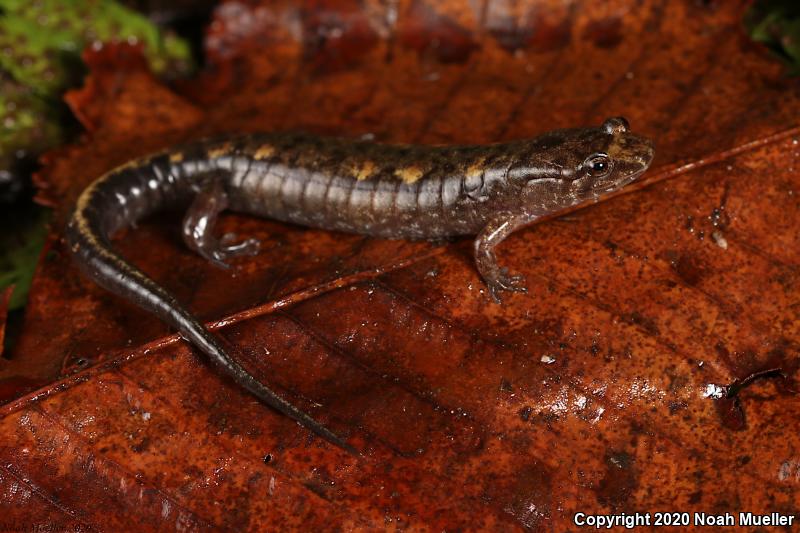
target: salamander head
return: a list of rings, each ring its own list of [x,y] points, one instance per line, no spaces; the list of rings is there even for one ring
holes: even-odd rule
[[[535,140],[534,148],[538,160],[535,164],[539,171],[529,175],[526,189],[530,191],[531,199],[545,195],[560,199],[558,203],[545,206],[549,208],[566,207],[594,199],[624,186],[633,181],[647,169],[655,155],[652,141],[629,132],[628,122],[623,117],[614,117],[606,120],[600,127],[557,131]]]
[[[599,138],[597,142],[603,146],[585,157],[583,161],[575,169],[573,176],[573,187],[578,193],[587,192],[594,196],[618,189],[634,180],[648,168],[654,155],[654,149],[650,140],[631,133],[627,122],[623,117],[608,118],[596,134]]]

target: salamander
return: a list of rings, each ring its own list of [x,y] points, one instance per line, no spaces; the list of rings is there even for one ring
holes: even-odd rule
[[[616,190],[633,181],[648,168],[655,152],[650,140],[632,133],[625,118],[614,116],[597,127],[556,130],[531,139],[487,145],[461,146],[392,145],[358,140],[289,133],[252,134],[194,142],[127,163],[98,178],[80,194],[66,229],[66,242],[77,265],[96,283],[153,313],[176,330],[238,384],[265,403],[338,446],[354,451],[345,441],[249,374],[223,347],[220,341],[167,291],[113,251],[110,240],[114,233],[163,208],[188,206],[181,231],[187,246],[219,267],[227,267],[231,258],[258,253],[259,243],[252,238],[240,239],[231,234],[220,236],[213,230],[221,211],[229,210],[301,225],[386,238],[437,239],[472,234],[476,268],[493,299],[500,304],[501,291],[525,292],[524,279],[497,264],[494,250],[510,233],[539,219]]]

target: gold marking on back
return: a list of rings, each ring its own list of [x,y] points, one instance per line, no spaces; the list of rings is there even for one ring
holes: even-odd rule
[[[377,165],[372,161],[368,160],[363,162],[359,165],[355,165],[351,167],[351,173],[352,177],[358,181],[362,181],[367,179],[371,177],[374,173],[377,167]]]
[[[481,176],[485,171],[484,163],[485,159],[484,157],[479,157],[466,169],[465,174],[465,178],[473,178]]]
[[[230,142],[226,142],[219,146],[208,150],[207,155],[208,159],[215,159],[224,156],[228,155],[231,151],[232,146]]]
[[[170,154],[169,159],[171,163],[181,163],[184,159],[184,154],[181,152],[174,152]]]
[[[267,159],[271,157],[275,154],[276,151],[273,145],[265,144],[261,146],[254,152],[253,157],[254,160],[262,160]]]
[[[394,174],[399,178],[406,184],[412,184],[419,180],[424,174],[424,171],[420,168],[416,166],[410,166],[406,167],[403,167],[395,170]]]

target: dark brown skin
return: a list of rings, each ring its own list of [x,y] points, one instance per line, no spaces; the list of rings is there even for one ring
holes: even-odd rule
[[[80,268],[99,284],[149,310],[176,329],[238,383],[262,401],[349,452],[358,453],[329,430],[260,383],[225,352],[218,340],[165,290],[111,250],[110,235],[152,213],[169,206],[190,205],[182,225],[186,245],[219,266],[228,267],[226,260],[239,255],[252,255],[258,252],[258,242],[252,239],[238,241],[235,235],[216,236],[214,227],[219,214],[226,209],[304,225],[389,238],[434,239],[460,235],[475,235],[475,263],[493,298],[499,304],[501,290],[525,292],[524,280],[496,264],[494,248],[514,231],[537,220],[618,189],[633,181],[649,166],[654,153],[651,141],[631,133],[624,118],[609,118],[600,127],[554,131],[533,139],[485,146],[422,146],[388,145],[344,139],[282,134],[249,135],[220,141],[203,141],[131,162],[99,178],[81,194],[66,231],[69,247]]]

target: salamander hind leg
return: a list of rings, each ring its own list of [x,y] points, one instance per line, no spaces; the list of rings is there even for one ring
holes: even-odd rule
[[[494,252],[494,248],[515,230],[531,222],[531,217],[525,216],[506,215],[491,220],[478,235],[474,242],[474,250],[476,266],[486,285],[493,300],[497,303],[501,303],[500,291],[527,292],[524,276],[509,273],[508,269],[499,265]]]
[[[252,238],[238,241],[236,234],[229,233],[219,238],[214,231],[220,213],[228,207],[228,197],[222,179],[211,179],[205,182],[197,194],[183,219],[182,230],[183,239],[187,246],[216,265],[223,268],[229,268],[228,260],[237,256],[246,255],[251,256],[257,254],[259,249],[259,241]]]

